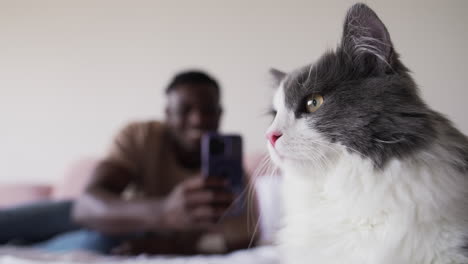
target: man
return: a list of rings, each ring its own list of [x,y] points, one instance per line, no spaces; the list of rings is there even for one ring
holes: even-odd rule
[[[222,112],[220,100],[220,89],[217,82],[205,73],[197,71],[188,71],[176,75],[166,90],[167,99],[166,118],[164,122],[152,121],[131,123],[119,133],[108,156],[97,167],[92,180],[85,192],[75,203],[72,216],[80,224],[98,232],[107,240],[112,239],[112,244],[99,250],[125,254],[148,253],[190,254],[199,253],[224,252],[245,247],[253,240],[253,233],[247,229],[247,212],[237,216],[226,216],[229,207],[235,198],[228,190],[226,181],[218,179],[207,179],[200,174],[201,160],[201,137],[206,132],[217,131]]]

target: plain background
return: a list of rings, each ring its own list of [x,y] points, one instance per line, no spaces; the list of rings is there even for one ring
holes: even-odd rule
[[[164,117],[164,88],[175,72],[189,68],[201,68],[216,76],[223,87],[223,97],[225,112],[222,128],[224,132],[239,132],[244,135],[246,152],[265,151],[264,131],[271,119],[263,114],[268,109],[272,92],[268,69],[273,66],[288,71],[316,60],[325,50],[335,48],[339,41],[345,14],[354,1],[308,0],[282,1],[241,1],[199,0],[195,1],[85,0],[0,1],[0,182],[50,182],[60,178],[71,164],[84,157],[99,157],[104,155],[115,133],[128,121]],[[447,115],[464,133],[468,133],[465,105],[468,74],[466,63],[468,59],[468,1],[401,1],[366,1],[379,15],[389,29],[393,41],[405,64],[411,69],[425,99],[435,109]]]

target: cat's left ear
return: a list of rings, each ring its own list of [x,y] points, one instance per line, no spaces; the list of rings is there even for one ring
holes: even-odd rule
[[[341,47],[356,60],[357,59],[367,56],[375,56],[377,63],[383,63],[391,66],[394,54],[393,45],[386,27],[374,11],[364,4],[358,3],[351,7],[348,12],[345,21]]]
[[[287,74],[277,69],[273,68],[272,67],[269,71],[273,78],[275,83],[274,83],[276,87],[279,86],[282,81],[283,81]]]

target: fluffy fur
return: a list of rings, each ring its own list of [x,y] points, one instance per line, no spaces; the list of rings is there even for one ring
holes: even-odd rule
[[[278,241],[283,251],[285,263],[416,264],[468,263],[468,140],[448,120],[428,107],[419,96],[417,87],[395,51],[386,27],[372,10],[364,4],[356,4],[349,11],[345,20],[342,42],[335,51],[327,53],[315,63],[285,75],[278,71],[273,71],[280,84],[273,101],[275,117],[268,132],[282,133],[275,146],[268,144],[271,157],[284,174],[283,192],[285,204],[284,229],[280,232]],[[319,93],[325,99],[323,104],[315,113],[307,113],[305,106],[307,96]]]

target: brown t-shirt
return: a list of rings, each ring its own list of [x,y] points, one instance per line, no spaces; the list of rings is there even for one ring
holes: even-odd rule
[[[188,170],[179,165],[176,159],[175,154],[169,139],[169,131],[167,127],[164,123],[156,121],[148,121],[144,122],[135,122],[128,125],[119,133],[115,139],[110,152],[106,160],[116,163],[128,170],[134,180],[128,187],[124,193],[125,197],[132,196],[160,197],[168,195],[171,190],[179,183],[188,178],[199,174],[199,170]]]
[[[199,175],[200,171],[188,170],[179,165],[176,159],[174,151],[171,146],[169,136],[169,131],[167,127],[164,123],[156,121],[148,121],[144,122],[134,122],[125,127],[117,136],[106,161],[114,162],[127,169],[134,180],[123,193],[123,197],[129,199],[143,196],[148,197],[162,197],[168,195],[173,188],[179,183],[188,178]],[[235,245],[241,241],[248,239],[253,235],[247,224],[247,214],[245,212],[237,216],[227,217],[220,223],[219,230],[202,237],[198,244],[200,252],[223,252],[225,249],[225,240],[230,244]],[[256,208],[251,207],[251,216],[256,216]]]

